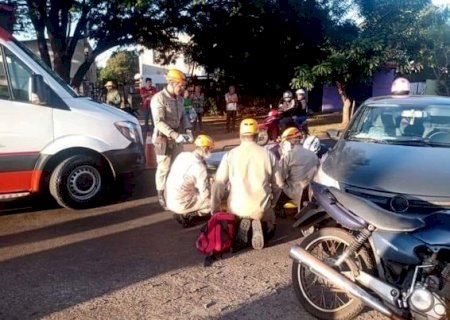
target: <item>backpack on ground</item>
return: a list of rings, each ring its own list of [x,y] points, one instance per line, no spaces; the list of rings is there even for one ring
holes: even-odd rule
[[[219,255],[228,251],[232,248],[234,238],[237,228],[237,223],[236,216],[230,213],[223,212],[219,212],[212,215],[210,219],[201,229],[196,242],[196,246],[199,251],[210,256]]]

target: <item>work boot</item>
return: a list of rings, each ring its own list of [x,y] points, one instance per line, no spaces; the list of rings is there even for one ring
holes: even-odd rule
[[[251,225],[251,220],[247,219],[243,218],[245,219],[241,219],[238,230],[236,236],[236,241],[241,244],[248,244],[249,240],[248,242],[249,233]]]
[[[252,223],[252,245],[253,249],[260,250],[264,248],[264,238],[261,221],[259,220],[253,220]]]
[[[166,204],[164,196],[164,191],[159,191],[158,189],[157,193],[158,201],[161,207],[165,210],[166,208]]]

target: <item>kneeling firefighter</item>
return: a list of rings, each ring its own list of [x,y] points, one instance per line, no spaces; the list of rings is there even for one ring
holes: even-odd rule
[[[190,225],[190,221],[193,216],[199,216],[207,215],[211,212],[210,197],[210,185],[205,160],[211,155],[211,151],[214,147],[214,141],[210,136],[204,135],[199,135],[194,142],[196,148],[191,152],[183,152],[178,155],[172,165],[167,179],[165,191],[165,196],[167,207],[170,211],[174,212],[176,220],[186,227]]]

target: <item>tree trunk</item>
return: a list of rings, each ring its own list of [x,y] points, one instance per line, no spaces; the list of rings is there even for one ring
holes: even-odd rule
[[[81,84],[85,75],[89,69],[92,63],[93,63],[95,59],[96,58],[91,55],[82,63],[76,72],[73,78],[71,83],[72,87],[79,87]]]
[[[338,81],[337,86],[340,97],[343,104],[342,123],[343,125],[347,125],[349,123],[350,119],[351,100],[347,94],[346,88],[346,84],[344,82]]]

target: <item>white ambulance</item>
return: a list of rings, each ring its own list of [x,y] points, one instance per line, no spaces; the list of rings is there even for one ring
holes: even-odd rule
[[[131,115],[109,105],[98,103],[88,98],[79,96],[60,78],[37,57],[13,37],[8,31],[0,27],[0,201],[5,201],[42,192],[51,194],[61,206],[76,209],[92,207],[104,201],[111,186],[120,175],[130,172],[139,172],[144,168],[145,160],[141,128],[137,119]]]

